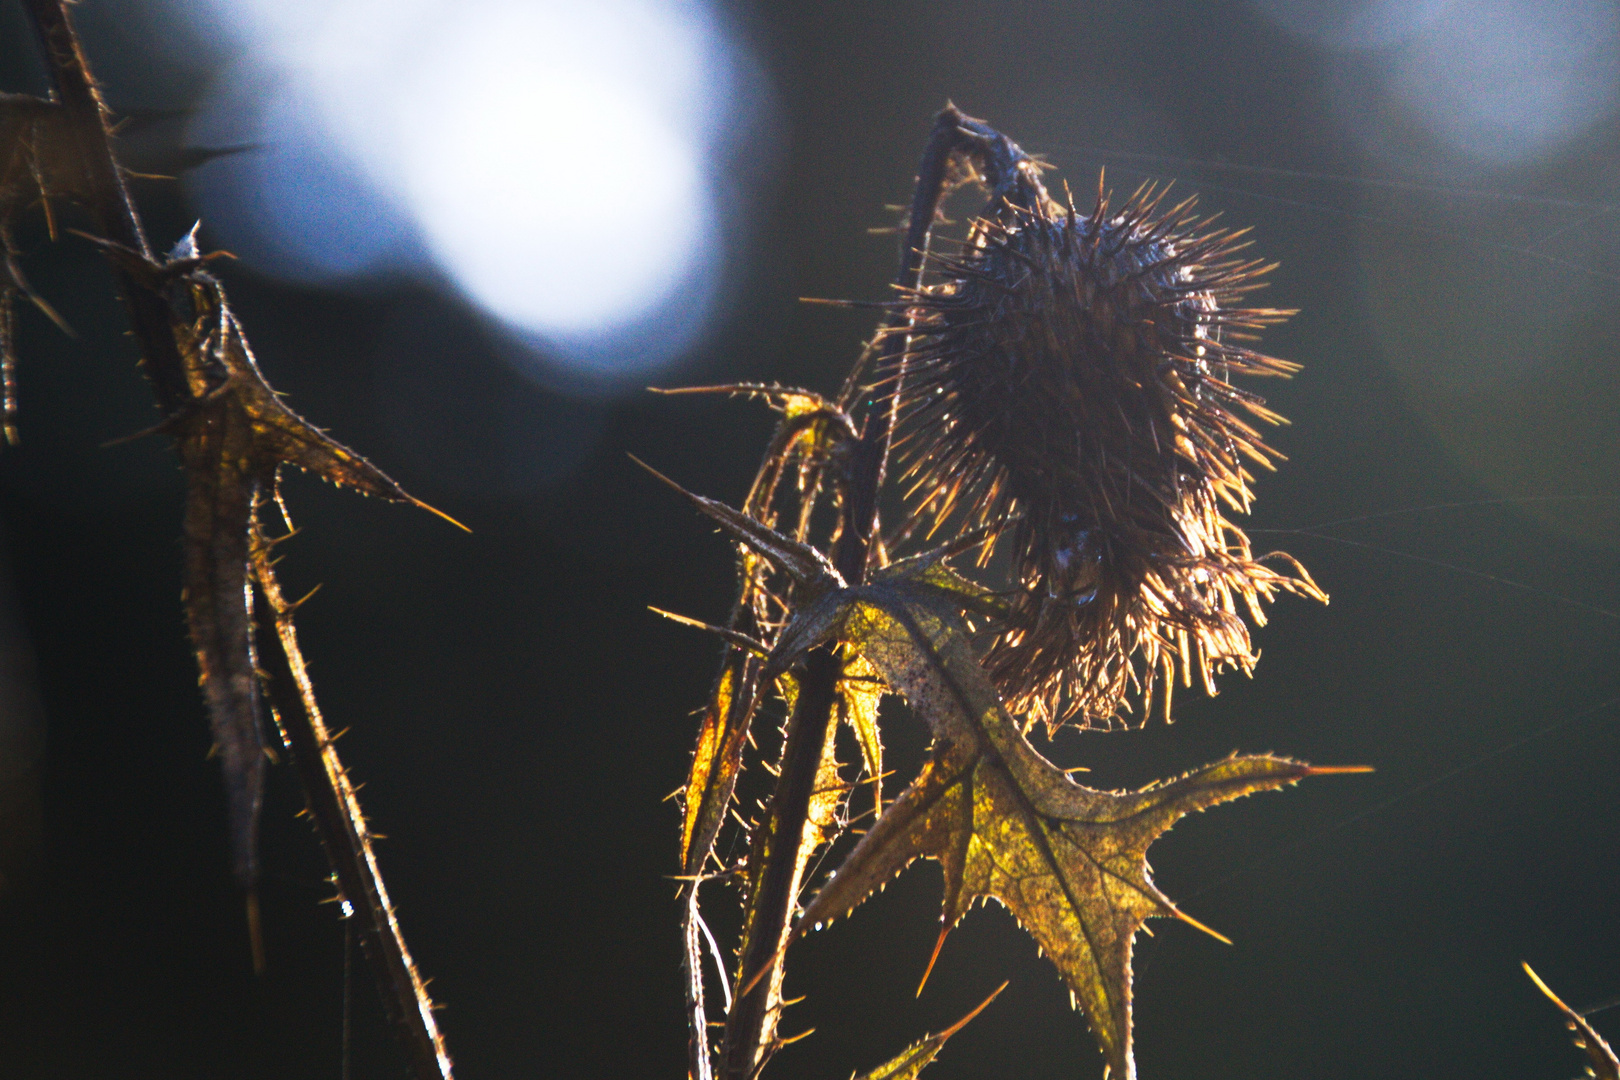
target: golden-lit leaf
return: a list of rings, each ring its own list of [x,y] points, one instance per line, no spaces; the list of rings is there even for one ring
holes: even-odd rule
[[[1575,1046],[1584,1052],[1587,1058],[1586,1075],[1601,1080],[1620,1080],[1620,1060],[1608,1044],[1592,1027],[1585,1017],[1568,1006],[1541,980],[1528,963],[1523,963],[1524,970],[1536,985],[1564,1015]]]
[[[827,733],[822,741],[822,751],[807,811],[801,849],[811,853],[836,838],[843,828],[842,808],[850,786],[842,781],[836,754],[836,729],[840,719],[837,709],[829,713]]]
[[[726,807],[718,801],[706,794],[721,782],[725,771],[733,774],[740,763],[740,739],[737,747],[736,764],[721,754],[721,735],[723,722],[731,707],[734,685],[743,656],[734,653],[719,676],[709,704],[705,709],[684,793],[681,859],[688,874],[699,872],[687,865],[694,837],[716,830]],[[715,817],[713,822],[704,822],[705,815]]]
[[[1005,982],[968,1014],[947,1029],[918,1041],[890,1061],[851,1080],[914,1080],[926,1066],[932,1063],[947,1041],[988,1006],[1009,985]]]
[[[875,812],[882,813],[882,771],[883,749],[878,721],[880,701],[887,688],[877,671],[864,657],[858,654],[846,663],[839,684],[839,716],[850,727],[861,753],[863,765],[873,787]]]
[[[929,725],[935,738],[932,756],[915,782],[885,812],[801,916],[795,935],[845,915],[918,857],[938,859],[945,871],[944,924],[948,930],[979,900],[992,897],[1005,905],[1050,957],[1088,1018],[1116,1080],[1134,1077],[1131,1049],[1131,947],[1135,933],[1150,916],[1186,917],[1154,886],[1146,859],[1148,845],[1187,813],[1329,770],[1271,756],[1236,756],[1137,792],[1106,792],[1082,787],[1034,750],[1003,706],[974,656],[958,609],[974,592],[938,564],[913,563],[892,566],[870,586],[846,591],[840,637],[856,646]]]
[[[700,727],[699,740],[684,791],[682,859],[685,875],[699,875],[727,812],[741,765],[759,685],[769,686],[799,658],[786,631],[763,666],[746,653],[732,647],[728,652]],[[694,494],[637,459],[631,459],[682,495],[742,545],[745,563],[756,557],[796,582],[813,610],[836,614],[836,605],[816,605],[815,599],[836,595],[844,581],[821,551],[772,529],[748,514],[713,499]],[[752,569],[745,564],[744,578],[752,580]]]

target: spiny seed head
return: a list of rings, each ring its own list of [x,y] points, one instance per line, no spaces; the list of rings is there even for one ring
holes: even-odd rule
[[[1244,461],[1270,469],[1278,455],[1244,417],[1277,423],[1261,398],[1230,383],[1231,374],[1286,376],[1298,368],[1241,344],[1290,313],[1242,304],[1269,266],[1242,257],[1241,234],[1202,229],[1189,200],[1162,212],[1163,192],[1142,188],[1115,214],[1101,191],[1090,215],[1055,205],[1037,186],[1028,206],[1002,198],[972,224],[959,255],[933,260],[934,280],[908,295],[910,344],[895,370],[907,477],[926,520],[1000,527],[997,541],[1010,548],[1011,614],[997,630],[984,663],[1007,700],[1031,721],[1109,728],[1137,694],[1147,715],[1158,688],[1167,718],[1173,681],[1190,685],[1195,672],[1211,694],[1214,672],[1231,666],[1249,672],[1256,660],[1239,606],[1261,625],[1263,603],[1280,590],[1326,599],[1296,562],[1276,570],[1254,559],[1246,536],[1223,513],[1248,511],[1252,479]]]

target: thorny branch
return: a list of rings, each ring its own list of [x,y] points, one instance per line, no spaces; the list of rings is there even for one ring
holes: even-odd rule
[[[820,835],[807,825],[816,778],[824,754],[844,661],[835,645],[815,649],[805,661],[792,714],[789,718],[778,780],[748,857],[750,884],[738,970],[739,984],[750,989],[739,995],[728,1015],[722,1052],[722,1075],[728,1080],[751,1080],[780,1043],[775,1032],[781,1009],[782,958],[806,867]],[[1023,159],[1003,137],[949,105],[937,116],[920,165],[896,284],[902,291],[919,287],[929,234],[946,189],[952,157],[965,152],[994,179]],[[892,387],[886,402],[865,419],[863,431],[840,464],[840,513],[832,559],[842,578],[854,586],[863,582],[876,553],[878,499],[893,438],[896,417]],[[690,1072],[700,1080],[710,1076],[700,968],[695,962],[696,929],[689,916],[686,931]],[[905,312],[892,309],[877,337],[880,364],[893,364],[903,355],[907,341]],[[687,849],[687,874],[695,874],[707,860],[714,835],[701,838],[702,850]],[[756,696],[755,688],[740,688],[734,680],[730,711],[737,712]],[[849,406],[858,390],[859,369],[845,388],[842,405]],[[747,718],[741,715],[731,725],[739,752]],[[759,470],[762,479],[778,465],[769,453]],[[739,662],[731,649],[721,679]],[[745,578],[744,599],[754,586]]]
[[[1007,904],[1063,973],[1117,1080],[1132,1080],[1130,944],[1147,917],[1184,915],[1152,885],[1145,851],[1155,837],[1191,810],[1344,768],[1318,768],[1273,757],[1237,757],[1133,794],[1086,789],[1031,747],[970,645],[979,618],[1012,641],[1034,625],[1007,595],[959,576],[940,560],[993,539],[1014,520],[1057,553],[1044,564],[1015,567],[1014,600],[1032,594],[1062,627],[1100,612],[1131,633],[1047,635],[1055,662],[1074,663],[1082,645],[1099,644],[1116,663],[1152,653],[1172,638],[1242,642],[1214,656],[1248,658],[1246,630],[1232,606],[1240,593],[1258,622],[1260,601],[1282,586],[1320,597],[1315,588],[1240,559],[1216,582],[1205,549],[1248,551],[1246,538],[1211,507],[1234,481],[1233,510],[1248,508],[1237,438],[1219,439],[1228,430],[1254,435],[1226,406],[1277,422],[1258,399],[1229,387],[1225,373],[1286,374],[1293,366],[1220,341],[1281,318],[1282,313],[1237,304],[1262,263],[1230,260],[1231,236],[1193,231],[1188,202],[1155,216],[1163,192],[1141,191],[1111,219],[1105,191],[1087,218],[1050,198],[1032,159],[995,129],[948,106],[937,118],[920,166],[894,298],[876,335],[832,404],[807,391],[740,386],[709,389],[768,394],[785,417],[741,510],[682,491],[738,544],[742,586],[687,784],[683,844],[691,1077],[752,1080],[789,1038],[779,1035],[785,951],[806,929],[840,917],[917,858],[939,859],[946,868],[945,931],[981,897]],[[757,702],[779,691],[790,707],[771,793],[754,822],[739,821],[750,849],[740,868],[744,924],[717,1068],[709,1054],[696,888],[709,877],[718,825],[728,812]],[[885,807],[814,901],[799,911],[809,861],[848,825],[833,739],[840,719],[851,719],[869,776],[882,780],[876,699],[885,691],[900,695],[934,735],[930,759],[910,788]],[[955,495],[994,467],[1025,486],[1006,498],[991,493],[942,548],[890,562],[907,529],[880,540],[877,504],[902,413],[911,439],[923,424],[934,443],[904,453],[935,528],[953,514]],[[958,184],[976,181],[990,196],[958,259],[932,259],[927,250],[941,202]],[[800,473],[794,534],[776,525],[795,505],[774,506],[770,495],[795,459]],[[1116,513],[1138,487],[1170,511],[1139,524]],[[1119,412],[1100,428],[1069,405],[1094,398]],[[1095,445],[1056,444],[1052,431],[1090,431]],[[1156,606],[1149,579],[1175,591],[1178,607]],[[914,1076],[905,1054],[871,1076]],[[1095,526],[1103,549],[1074,555]],[[1157,487],[1142,479],[1140,456],[1156,466]],[[1187,533],[1209,520],[1213,542]],[[837,431],[806,418],[841,416]],[[857,682],[881,688],[857,702]],[[1182,432],[1168,450],[1156,432]]]
[[[293,608],[282,597],[256,516],[260,501],[275,491],[280,465],[291,463],[339,484],[390,500],[422,505],[358,455],[328,438],[283,406],[261,375],[219,284],[201,270],[206,261],[187,240],[166,263],[155,258],[110,140],[108,114],[71,22],[66,0],[23,0],[43,50],[73,152],[58,185],[87,207],[96,222],[164,421],[159,429],[173,436],[188,475],[186,537],[188,610],[215,734],[223,745],[239,879],[248,890],[249,925],[257,942],[254,844],[263,753],[257,718],[260,681],[268,692],[283,740],[292,753],[317,830],[333,868],[346,916],[356,920],[391,1022],[402,1039],[416,1080],[450,1079],[451,1067],[424,985],[400,931],[371,844],[372,835],[316,705],[293,627]],[[259,611],[258,649],[248,582],[249,568],[265,603]],[[268,671],[254,672],[261,657]]]
[[[253,523],[252,567],[256,584],[265,601],[259,616],[259,654],[267,664],[265,684],[276,722],[308,798],[308,811],[333,868],[346,918],[357,920],[364,953],[377,969],[387,1015],[403,1040],[417,1077],[451,1076],[451,1064],[433,1015],[433,1005],[400,929],[373,851],[372,837],[354,790],[319,710],[298,644],[292,616],[296,605],[285,601],[273,572],[270,543]]]

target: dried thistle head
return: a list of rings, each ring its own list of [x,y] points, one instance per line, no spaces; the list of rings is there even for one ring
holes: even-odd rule
[[[1173,682],[1198,680],[1213,694],[1213,673],[1228,667],[1249,672],[1256,660],[1242,613],[1263,625],[1263,605],[1280,590],[1326,599],[1302,569],[1285,555],[1279,570],[1255,560],[1246,535],[1223,515],[1250,507],[1251,463],[1269,469],[1279,457],[1244,417],[1278,423],[1259,397],[1230,383],[1235,375],[1287,376],[1299,367],[1247,348],[1258,330],[1290,314],[1244,304],[1270,266],[1242,256],[1242,233],[1201,228],[1191,200],[1161,210],[1164,194],[1144,187],[1114,213],[1103,191],[1087,216],[1051,201],[1036,182],[1018,200],[1002,196],[971,227],[959,255],[934,260],[935,280],[907,297],[912,326],[898,396],[908,480],[926,521],[999,526],[997,542],[1011,547],[1011,614],[995,633],[984,663],[1010,705],[1054,729],[1063,722],[1110,728],[1137,695],[1147,715],[1158,692],[1167,718]]]

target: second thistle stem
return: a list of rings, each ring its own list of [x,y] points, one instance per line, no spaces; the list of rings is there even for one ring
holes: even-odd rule
[[[726,1080],[752,1080],[776,1046],[776,1024],[780,1013],[783,955],[808,862],[818,838],[805,824],[836,701],[843,659],[835,644],[813,649],[804,662],[797,699],[788,723],[779,778],[751,856],[758,867],[746,913],[739,969],[739,986],[755,981],[748,993],[740,995],[727,1018],[721,1074]],[[832,562],[851,585],[864,582],[876,535],[878,501],[896,421],[894,391],[876,416],[869,416],[847,470],[842,514]],[[929,233],[945,189],[950,155],[965,147],[982,126],[948,105],[937,117],[919,168],[897,283],[904,290],[919,286]],[[904,313],[891,314],[880,333],[879,365],[897,366],[905,353]]]
[[[779,780],[752,856],[764,861],[747,909],[740,969],[742,981],[769,965],[769,973],[735,1002],[727,1023],[722,1075],[737,1080],[749,1080],[768,1056],[780,1010],[783,967],[778,954],[789,930],[810,848],[805,828],[834,702],[841,660],[833,646],[816,648],[805,660],[802,684],[789,723]]]

